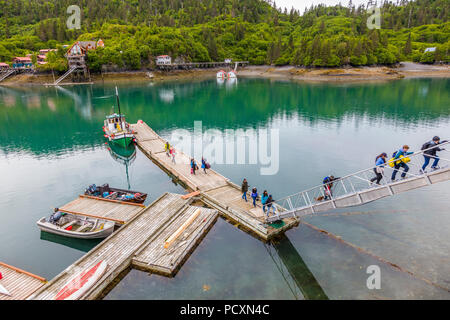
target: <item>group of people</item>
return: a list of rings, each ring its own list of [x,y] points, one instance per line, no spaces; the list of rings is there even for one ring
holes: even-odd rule
[[[175,156],[176,154],[175,149],[171,146],[169,142],[166,142],[166,143],[164,147],[166,154],[166,155],[172,159],[172,163],[175,164],[176,164]]]
[[[256,201],[261,200],[262,207],[263,211],[267,216],[268,217],[270,213],[271,209],[274,214],[275,214],[276,209],[274,203],[273,196],[268,194],[267,190],[264,190],[260,198],[256,187],[253,187],[251,192],[250,195],[253,201],[253,206],[256,207]],[[248,202],[247,195],[249,188],[248,181],[244,177],[241,188],[242,194],[242,199],[243,199],[247,202]],[[266,211],[267,208],[267,213]]]
[[[440,162],[436,152],[446,150],[437,146],[448,141],[447,140],[441,141],[438,136],[434,136],[431,141],[428,141],[423,144],[421,150],[423,150],[424,162],[420,170],[420,173],[426,173],[426,169],[433,158],[433,162],[430,169],[434,170],[439,169],[438,163]],[[408,145],[404,145],[401,149],[393,153],[391,161],[394,169],[391,176],[391,181],[394,182],[398,171],[402,168],[404,168],[400,178],[404,179],[410,168],[407,164],[410,160],[407,156],[412,154]],[[385,164],[388,162],[386,153],[382,153],[376,157],[374,171],[376,176],[370,181],[379,185],[383,176]]]
[[[195,159],[191,157],[190,162],[191,174],[193,174],[195,175],[196,170],[199,170],[199,168]],[[210,165],[204,157],[202,157],[201,162],[201,167],[203,170],[206,175],[207,173],[206,169],[210,169]]]

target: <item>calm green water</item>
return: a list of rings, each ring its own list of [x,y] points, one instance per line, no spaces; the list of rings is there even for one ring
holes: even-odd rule
[[[309,223],[340,236],[347,241],[412,272],[415,276],[398,271],[374,258],[303,225],[287,232],[286,237],[273,246],[265,245],[220,219],[176,276],[170,279],[133,270],[108,294],[107,299],[213,299],[220,298],[265,299],[302,299],[323,298],[338,299],[431,298],[450,299],[450,293],[419,279],[424,278],[450,290],[450,183],[446,182],[385,199],[363,206],[307,218]],[[279,129],[280,168],[276,175],[262,176],[259,165],[214,165],[215,169],[239,185],[244,176],[251,184],[270,191],[276,199],[319,184],[327,174],[343,175],[371,166],[376,155],[384,151],[390,153],[407,142],[415,151],[435,134],[450,139],[450,81],[445,79],[419,79],[371,84],[310,84],[242,78],[235,84],[219,84],[214,80],[207,81],[119,84],[122,110],[132,123],[142,118],[164,137],[170,138],[175,129],[193,130],[195,120],[202,120],[204,129]],[[166,191],[180,193],[185,191],[138,151],[127,168],[123,163],[113,158],[105,145],[101,129],[104,117],[114,104],[112,84],[58,88],[28,87],[0,87],[0,248],[0,260],[51,279],[98,243],[71,240],[40,233],[34,222],[49,214],[51,209],[74,199],[88,184],[109,182],[112,186],[127,187],[148,192],[150,202]],[[366,267],[376,264],[381,268],[381,290],[368,290]]]

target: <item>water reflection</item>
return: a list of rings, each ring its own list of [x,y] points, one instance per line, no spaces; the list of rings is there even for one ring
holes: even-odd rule
[[[328,298],[326,294],[300,255],[287,236],[283,235],[280,239],[275,240],[270,243],[265,245],[267,250],[287,284],[296,299],[300,299],[301,297],[297,292],[299,289],[304,299],[311,300],[327,300]]]
[[[75,249],[84,252],[88,252],[102,241],[104,239],[82,239],[70,238],[63,236],[45,232],[41,231],[40,235],[40,239],[43,240],[55,243]]]
[[[132,162],[136,159],[136,148],[134,144],[131,144],[126,147],[125,148],[111,142],[107,142],[107,148],[112,158],[125,166],[125,171],[127,182],[128,190],[131,190],[129,172],[129,167]]]

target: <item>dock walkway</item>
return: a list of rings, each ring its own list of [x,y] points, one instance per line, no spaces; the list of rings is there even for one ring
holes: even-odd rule
[[[172,276],[187,258],[193,248],[215,221],[217,214],[216,210],[201,208],[201,213],[167,249],[162,246],[174,230],[178,229],[196,206],[190,204],[196,199],[192,198],[184,199],[181,195],[166,193],[140,212],[117,231],[107,238],[77,261],[62,272],[34,294],[31,299],[53,299],[62,287],[76,274],[103,260],[107,262],[108,266],[105,273],[90,290],[83,295],[80,299],[95,299],[100,297],[114,286],[115,280],[120,274],[133,266],[133,260],[136,259],[136,263],[140,269]]]
[[[44,286],[46,282],[46,279],[21,269],[14,267],[3,262],[0,262],[0,271],[3,277],[0,281],[0,284],[8,290],[11,296],[0,294],[0,300],[24,300],[26,299],[37,290]]]
[[[283,226],[276,228],[270,225],[265,224],[264,215],[262,208],[259,203],[255,209],[250,202],[245,202],[241,197],[240,187],[233,183],[228,179],[210,168],[205,175],[201,169],[194,176],[190,171],[190,157],[177,149],[176,152],[176,164],[174,164],[164,151],[164,146],[167,141],[163,139],[142,120],[137,123],[129,126],[135,131],[136,142],[141,151],[163,170],[180,182],[187,189],[191,191],[199,191],[201,200],[209,206],[217,210],[227,219],[239,224],[244,229],[264,240],[268,240],[273,237],[298,224],[298,220],[294,218],[290,217],[283,219]],[[196,159],[198,164],[202,163]]]
[[[101,218],[113,221],[118,225],[122,225],[126,223],[136,216],[141,211],[145,208],[145,205],[133,203],[88,196],[84,195],[80,195],[78,198],[70,202],[59,208],[59,211],[74,214],[83,215],[96,218]]]

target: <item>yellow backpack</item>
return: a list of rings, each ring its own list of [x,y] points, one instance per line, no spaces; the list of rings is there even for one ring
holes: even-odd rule
[[[394,158],[391,158],[389,161],[389,165],[392,169],[393,168],[395,164],[396,165],[400,164],[401,162],[406,163],[410,162],[412,160],[408,157],[405,157],[401,155],[402,156],[399,156],[398,160],[394,161],[393,162]]]

